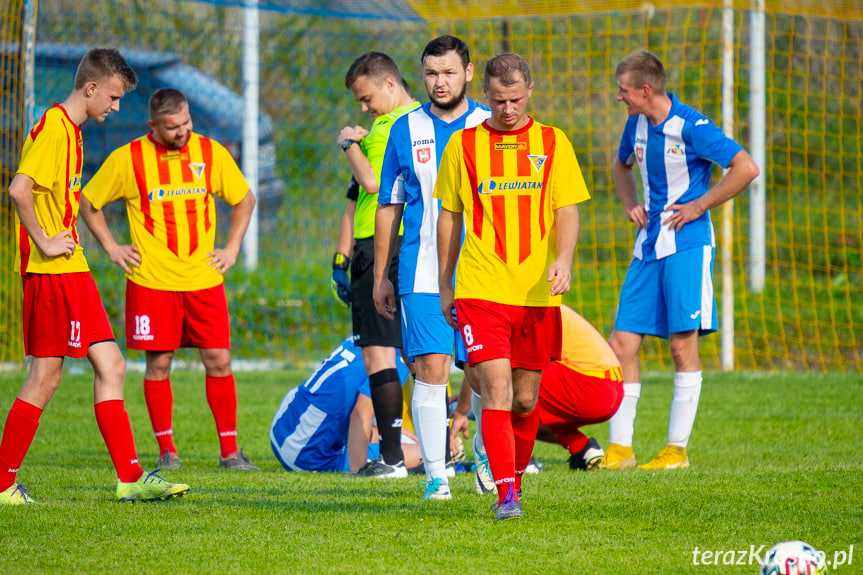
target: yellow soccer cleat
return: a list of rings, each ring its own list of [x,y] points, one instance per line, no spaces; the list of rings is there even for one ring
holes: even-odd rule
[[[144,474],[136,482],[126,483],[118,481],[116,493],[117,493],[117,498],[120,502],[165,500],[186,495],[190,490],[189,485],[177,483],[173,484],[166,481],[154,472]]]
[[[636,461],[632,447],[611,443],[605,452],[604,459],[598,466],[600,469],[617,470],[632,468],[636,466]]]
[[[12,505],[33,504],[35,502],[26,491],[25,487],[19,484],[15,484],[0,493],[0,505]]]
[[[657,456],[655,459],[646,464],[639,466],[639,469],[652,470],[679,469],[689,468],[689,461],[686,452],[686,448],[671,445],[667,445]]]

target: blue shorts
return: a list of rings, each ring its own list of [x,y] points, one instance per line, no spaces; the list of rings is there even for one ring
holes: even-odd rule
[[[620,295],[614,330],[649,335],[668,339],[669,334],[698,330],[700,335],[706,335],[718,329],[713,280],[713,263],[715,250],[710,246],[682,251],[654,261],[646,261],[634,258],[627,273]]]
[[[402,317],[402,339],[403,349],[409,360],[413,361],[415,357],[433,353],[440,354],[453,355],[456,332],[446,321],[441,309],[439,294],[423,293],[414,293],[401,295]]]

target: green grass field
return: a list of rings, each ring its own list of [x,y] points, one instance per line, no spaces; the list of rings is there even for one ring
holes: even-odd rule
[[[217,470],[217,443],[200,373],[175,373],[175,435],[184,467],[165,476],[192,485],[192,494],[178,500],[148,504],[120,504],[114,501],[114,473],[93,416],[91,374],[68,374],[42,419],[40,430],[17,478],[40,504],[0,509],[0,573],[261,573],[758,573],[750,552],[786,539],[801,539],[826,552],[832,574],[863,574],[863,375],[788,373],[778,374],[708,373],[690,449],[691,469],[678,472],[569,472],[566,453],[556,445],[538,443],[536,456],[546,464],[542,473],[525,479],[524,520],[494,523],[489,507],[495,499],[474,494],[471,474],[459,474],[453,481],[452,502],[423,502],[420,479],[382,481],[353,479],[339,474],[286,474],[272,455],[268,442],[269,423],[284,393],[304,377],[302,372],[238,373],[240,444],[264,472],[255,474],[228,473]],[[664,446],[671,382],[668,374],[646,374],[636,427],[635,452],[642,463]],[[140,373],[128,376],[127,403],[142,462],[150,470],[157,455],[141,391]],[[0,375],[0,415],[3,421],[25,374],[4,373]],[[607,425],[589,430],[605,445]],[[833,568],[844,552],[846,565]]]

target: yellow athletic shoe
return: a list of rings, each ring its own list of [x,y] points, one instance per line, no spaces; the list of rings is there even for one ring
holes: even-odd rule
[[[605,451],[604,459],[598,466],[600,469],[617,470],[635,467],[636,461],[632,447],[611,443]]]
[[[681,469],[689,467],[689,461],[686,452],[686,448],[671,445],[667,445],[657,456],[655,459],[646,464],[639,466],[640,469],[650,470],[665,469]]]
[[[15,484],[0,493],[0,505],[12,505],[33,504],[35,502],[26,491],[25,487],[19,484]]]
[[[165,500],[186,495],[190,490],[189,485],[177,483],[173,484],[166,481],[154,472],[143,474],[136,482],[126,483],[118,481],[116,490],[117,498],[120,502]]]

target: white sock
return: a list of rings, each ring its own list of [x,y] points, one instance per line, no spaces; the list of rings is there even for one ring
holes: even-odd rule
[[[475,421],[474,446],[474,450],[478,457],[484,457],[486,454],[481,428],[482,429],[481,421],[482,421],[482,397],[474,391],[472,391],[471,402],[471,408],[474,415]]]
[[[675,374],[674,383],[674,389],[669,418],[668,444],[685,448],[692,431],[697,410],[702,383],[702,371],[694,372],[679,372]]]
[[[634,422],[636,415],[637,402],[640,397],[641,383],[623,383],[624,396],[620,406],[616,413],[609,421],[609,434],[610,442],[625,447],[631,447],[634,433]]]
[[[447,482],[445,465],[447,425],[447,385],[434,385],[415,380],[411,406],[414,425],[420,447],[427,479],[439,478]]]

